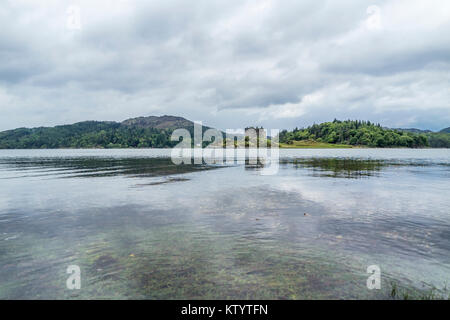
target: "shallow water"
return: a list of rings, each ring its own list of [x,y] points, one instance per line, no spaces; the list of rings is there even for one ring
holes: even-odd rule
[[[78,299],[93,298],[184,299],[223,298],[284,299],[349,298],[354,299],[389,298],[392,281],[409,290],[426,290],[434,286],[443,292],[450,279],[450,151],[442,149],[280,149],[280,168],[276,175],[261,175],[264,165],[248,165],[240,161],[231,165],[174,165],[170,160],[170,150],[163,149],[127,150],[0,150],[0,299]],[[66,286],[68,265],[79,265],[81,270],[81,290],[68,290]],[[381,290],[367,290],[368,265],[378,265],[381,270]]]

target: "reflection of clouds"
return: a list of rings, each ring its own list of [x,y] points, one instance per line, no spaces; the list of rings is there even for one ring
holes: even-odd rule
[[[152,236],[153,227],[169,226],[168,232],[162,230],[163,236],[156,234],[155,247],[166,253],[164,245],[171,246],[176,228],[191,231],[194,238],[204,244],[217,243],[219,247],[230,237],[243,244],[251,243],[259,248],[276,250],[278,244],[283,248],[313,248],[314,253],[331,252],[342,256],[346,263],[364,259],[382,261],[384,266],[396,264],[397,268],[387,269],[389,273],[413,279],[445,279],[448,269],[444,263],[449,251],[448,235],[450,199],[445,198],[448,190],[448,179],[430,165],[419,170],[415,167],[387,168],[381,177],[361,180],[311,177],[302,169],[285,166],[275,176],[262,176],[242,165],[208,171],[198,171],[177,176],[189,180],[167,182],[168,176],[158,178],[121,176],[58,179],[51,177],[28,177],[10,180],[0,184],[0,234],[6,229],[4,238],[20,234],[19,238],[3,243],[9,245],[22,241],[23,237],[39,236],[59,240],[52,243],[68,243],[82,234],[81,242],[113,232],[120,244],[141,240],[136,230]],[[344,156],[349,154],[380,157],[381,150],[280,150],[291,155],[332,154]],[[224,257],[238,261],[240,256],[231,243],[224,243]],[[389,154],[412,156],[412,150],[389,150]],[[436,150],[424,151],[413,150],[417,153],[439,155]],[[22,173],[0,170],[0,176]],[[293,254],[308,258],[303,252],[292,250]],[[195,247],[194,250],[210,253],[209,249]],[[421,261],[419,267],[408,261]],[[131,187],[151,183],[155,184],[136,188]],[[97,153],[124,152],[104,150]],[[137,154],[137,150],[129,150],[130,154]]]
[[[9,204],[9,199],[6,197],[4,192],[0,192],[0,213],[1,211],[1,210],[8,211],[10,203]],[[0,188],[0,191],[3,191],[3,188]]]
[[[325,200],[326,196],[324,192],[320,192],[319,190],[312,190],[310,187],[305,185],[307,184],[297,180],[295,181],[290,181],[288,182],[286,181],[276,185],[274,187],[282,191],[287,192],[295,192],[299,193],[303,197],[311,201],[320,202]]]
[[[447,185],[446,181],[421,180],[405,175],[389,174],[384,178],[362,180],[341,180],[322,178],[314,178],[304,177],[300,179],[286,178],[280,183],[272,185],[273,187],[284,192],[296,192],[303,198],[315,202],[328,209],[330,215],[343,216],[352,216],[357,219],[365,219],[371,216],[376,217],[388,216],[393,214],[406,216],[410,215],[431,216],[441,219],[445,217],[446,208],[450,205],[450,200],[442,198],[442,189]]]

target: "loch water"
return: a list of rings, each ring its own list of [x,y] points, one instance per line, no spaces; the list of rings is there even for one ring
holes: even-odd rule
[[[109,149],[105,150],[0,150],[0,299],[390,299],[394,289],[412,296],[435,292],[437,296],[448,297],[447,284],[450,279],[450,149],[280,149],[278,173],[271,175],[260,174],[265,164],[249,165],[244,161],[227,164],[190,164],[176,165],[170,160],[170,149]],[[81,289],[67,289],[67,268],[72,265],[80,266]],[[381,289],[367,289],[368,265],[380,267]]]

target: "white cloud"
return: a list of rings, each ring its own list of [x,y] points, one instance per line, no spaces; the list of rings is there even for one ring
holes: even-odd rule
[[[263,110],[249,110],[247,113],[250,115],[257,113],[259,113],[259,120],[269,120],[274,118],[276,119],[295,118],[299,117],[305,114],[308,110],[313,108],[319,106],[323,100],[323,93],[319,91],[306,95],[301,98],[300,102],[296,103],[288,103],[275,105],[271,105],[267,108]]]

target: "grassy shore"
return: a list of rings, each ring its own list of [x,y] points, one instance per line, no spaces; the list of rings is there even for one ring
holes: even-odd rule
[[[292,144],[280,143],[280,148],[355,148],[355,146],[343,144],[334,144],[323,142],[319,142],[311,140],[302,140],[300,141],[293,141],[293,143]]]

